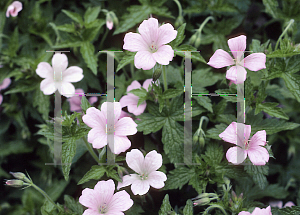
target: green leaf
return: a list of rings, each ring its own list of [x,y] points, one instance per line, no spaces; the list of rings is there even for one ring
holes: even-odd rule
[[[205,161],[211,166],[214,166],[218,164],[222,161],[224,154],[222,145],[216,143],[212,143],[208,145],[205,153],[205,157],[203,157]],[[204,158],[209,158],[207,159]],[[202,156],[204,156],[203,154]]]
[[[169,200],[169,196],[167,193],[164,198],[161,206],[159,211],[159,215],[164,215],[171,214],[169,213],[173,211],[173,210],[170,204]]]
[[[135,121],[138,126],[137,125],[137,129],[139,132],[143,132],[144,135],[148,135],[147,134],[156,132],[162,128],[164,126],[166,118],[164,117],[156,117],[151,114],[147,113],[144,113],[138,116],[140,120],[135,120]]]
[[[144,213],[145,212],[142,207],[141,205],[137,204],[133,204],[133,206],[128,210],[124,212],[126,215],[139,215]]]
[[[18,28],[17,26],[14,30],[14,31],[11,37],[10,38],[8,46],[9,44],[9,53],[10,57],[12,57],[16,56],[16,52],[18,51],[19,45],[19,33]]]
[[[135,89],[132,90],[127,93],[131,93],[141,98],[146,97],[148,93],[147,90],[142,87],[141,88]]]
[[[258,185],[260,189],[264,189],[268,184],[268,182],[266,176],[268,173],[269,167],[265,165],[263,166],[258,166],[250,164],[244,166],[244,170],[251,176],[252,176],[254,183]]]
[[[87,65],[92,71],[96,76],[97,74],[97,60],[98,60],[94,53],[95,50],[93,45],[89,42],[82,42],[82,44],[80,50],[81,53],[83,58]]]
[[[220,124],[215,125],[215,128],[208,129],[206,133],[206,137],[214,139],[221,140],[221,137],[220,139],[219,134],[220,134],[229,126],[227,125],[222,123]]]
[[[77,13],[65,10],[62,10],[63,14],[64,13],[73,20],[78,23],[82,25],[84,24],[82,17]]]
[[[52,181],[53,185],[55,184],[55,186],[49,186],[45,189],[45,191],[53,201],[57,201],[57,200],[61,195],[64,191],[68,184],[68,182],[64,180],[59,180],[55,179]]]
[[[98,16],[101,10],[101,7],[99,6],[95,7],[90,8],[92,7],[90,7],[87,9],[84,15],[84,20],[85,24],[91,23],[92,22],[97,19]]]
[[[69,138],[62,146],[62,160],[63,166],[62,164],[62,169],[64,176],[64,177],[66,181],[69,179],[69,175],[73,158],[76,152],[76,147],[75,138]]]
[[[293,206],[291,207],[287,207],[279,209],[278,210],[280,213],[280,215],[296,215],[300,214],[300,206]],[[273,214],[273,209],[272,212]]]
[[[56,211],[56,207],[50,202],[47,200],[46,199],[42,207],[41,208],[41,214],[44,215],[49,215],[56,214],[55,211]]]
[[[61,44],[53,46],[51,47],[55,49],[66,48],[72,48],[79,47],[83,45],[83,42],[81,41],[76,41],[74,42],[65,42]]]
[[[81,102],[81,106],[82,110],[86,113],[86,110],[91,107],[93,107],[91,105],[85,96],[82,96]]]
[[[188,183],[189,181],[193,176],[195,174],[194,169],[186,168],[188,167],[179,167],[175,169],[170,171],[167,177],[167,182],[166,180],[164,190],[175,189],[181,189],[184,185]]]
[[[172,41],[171,40],[170,44],[172,47],[174,49],[182,43],[185,37],[185,31],[186,23],[182,24],[177,30],[177,34],[176,38]]]
[[[212,113],[213,113],[212,105],[211,100],[209,97],[210,96],[193,96],[193,99],[195,99],[199,105],[200,105]]]
[[[77,185],[83,184],[83,183],[87,182],[92,179],[99,180],[100,180],[103,175],[105,174],[106,170],[104,166],[101,166],[95,165],[91,167],[91,168],[83,177],[78,183]]]
[[[263,0],[263,3],[265,7],[265,11],[270,14],[273,18],[278,18],[278,2],[275,0]]]
[[[68,32],[72,33],[76,31],[75,28],[75,27],[74,23],[70,24],[66,24],[58,26],[56,26],[56,30],[57,29],[61,31]]]
[[[289,118],[284,112],[282,108],[277,107],[275,107],[279,105],[279,103],[267,102],[269,103],[265,103],[257,104],[257,106],[255,112],[256,114],[261,111],[263,111],[267,113],[268,114],[273,117],[280,118],[288,120]]]
[[[247,198],[252,200],[259,199],[266,197],[270,197],[278,199],[282,199],[286,198],[289,194],[289,192],[283,187],[279,186],[279,184],[273,184],[266,186],[263,190],[258,187],[259,186],[252,187],[249,193],[247,193]]]
[[[34,108],[37,108],[38,112],[43,115],[42,116],[42,117],[45,121],[48,120],[49,116],[50,100],[50,96],[46,95],[40,90],[39,89],[35,91],[33,97],[33,103],[32,103]]]
[[[221,80],[225,78],[224,74],[213,73],[211,67],[203,69],[197,69],[192,71],[192,79],[193,93],[199,93],[199,90],[196,88],[200,87],[204,88],[205,87],[214,85],[218,80]]]
[[[64,198],[65,206],[73,212],[79,215],[83,214],[83,208],[81,204],[73,199],[72,197],[68,195],[64,195]]]
[[[125,54],[121,60],[118,64],[118,66],[116,72],[117,72],[130,63],[133,63],[134,62],[134,58],[136,53],[134,52],[125,52]]]
[[[162,99],[168,99],[173,98],[182,94],[183,93],[183,89],[167,89],[162,95]]]
[[[177,55],[182,56],[180,57],[185,57],[185,55],[183,51],[191,51],[191,58],[192,60],[196,60],[206,64],[207,63],[203,57],[202,57],[198,51],[197,53],[197,49],[194,47],[193,46],[184,44],[185,45],[182,45],[176,48],[175,53]]]
[[[299,103],[300,101],[300,75],[293,74],[287,73],[283,73],[281,77],[284,79],[286,87],[287,87],[294,96]]]
[[[186,205],[183,210],[183,215],[193,215],[193,203],[189,198],[186,203]]]

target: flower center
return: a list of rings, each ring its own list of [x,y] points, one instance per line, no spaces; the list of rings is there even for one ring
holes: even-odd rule
[[[108,212],[107,210],[107,206],[105,202],[104,203],[103,205],[99,207],[98,211],[100,214],[104,214]]]
[[[106,134],[109,135],[114,135],[114,127],[113,126],[109,126],[109,128],[106,123]]]
[[[153,40],[150,46],[150,51],[153,53],[155,53],[158,49],[154,41]]]
[[[139,175],[141,179],[142,180],[146,180],[148,177],[148,175],[144,173],[140,175]]]
[[[249,140],[244,140],[244,144],[245,150],[248,150],[249,148]]]

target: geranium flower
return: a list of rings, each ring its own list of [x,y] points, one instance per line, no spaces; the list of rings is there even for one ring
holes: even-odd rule
[[[228,44],[234,58],[231,57],[229,53],[221,49],[216,50],[216,51],[210,59],[207,64],[215,68],[220,68],[229,66],[234,65],[228,71],[227,69],[226,78],[232,81],[236,84],[241,84],[246,80],[246,76],[247,72],[245,69],[246,68],[253,71],[257,71],[266,68],[265,64],[266,60],[266,55],[263,53],[255,53],[251,54],[245,58],[242,57],[246,48],[246,36],[242,35],[228,40]],[[242,73],[241,74],[243,78],[242,80],[237,80],[238,73]]]
[[[283,202],[281,201],[270,201],[269,203],[271,207],[275,207],[282,208],[282,205],[285,209],[285,207],[291,207],[296,205],[291,201],[288,202],[283,206]]]
[[[114,102],[114,127],[110,128],[107,128],[107,102],[104,102],[101,107],[101,111],[93,107],[87,109],[86,113],[83,117],[83,122],[87,125],[92,128],[88,134],[88,142],[92,143],[93,148],[101,148],[107,145],[107,134],[114,134],[114,145],[113,149],[109,146],[111,150],[114,154],[118,154],[127,150],[131,146],[131,142],[127,137],[128,135],[132,135],[137,133],[137,128],[136,130],[137,124],[129,117],[124,117],[120,119],[121,110],[121,106],[119,102]]]
[[[154,18],[149,18],[148,20],[144,20],[140,25],[138,29],[140,34],[130,32],[125,35],[123,49],[133,52],[137,52],[134,59],[134,63],[136,68],[145,70],[149,70],[155,66],[156,62],[162,65],[168,65],[171,60],[172,60],[174,55],[174,51],[170,45],[164,45],[175,39],[177,35],[177,31],[173,27],[172,25],[168,23],[158,27],[158,20]]]
[[[0,85],[0,91],[7,88],[10,84],[11,83],[11,79],[9,78],[5,78],[1,84]],[[1,105],[3,101],[3,97],[0,93],[0,105]]]
[[[109,181],[100,181],[95,185],[94,189],[86,188],[82,191],[82,194],[79,198],[79,202],[83,205],[88,208],[84,211],[83,215],[97,215],[101,214],[110,215],[125,215],[122,211],[126,211],[133,205],[133,201],[130,196],[126,191],[122,191],[114,193],[115,185],[112,179],[107,180]]]
[[[109,30],[111,30],[113,27],[113,22],[111,20],[107,20],[109,21],[106,21],[106,25]]]
[[[70,111],[82,112],[80,111],[82,111],[81,104],[81,100],[83,95],[84,97],[84,92],[81,88],[75,90],[75,94],[80,95],[78,96],[73,96],[70,98],[68,100],[70,104]],[[98,98],[94,96],[95,97],[90,97],[88,100],[90,104],[92,104],[98,101]]]
[[[48,62],[43,62],[39,63],[36,72],[41,78],[46,78],[41,82],[40,87],[41,91],[46,95],[52,95],[57,89],[60,94],[69,97],[73,96],[75,92],[75,87],[70,82],[77,82],[83,79],[83,70],[76,66],[72,66],[67,69],[68,64],[68,60],[66,54],[55,53],[52,59],[52,68]],[[55,72],[60,74],[59,78],[55,77]]]
[[[257,207],[256,207],[252,213],[245,211],[240,212],[238,215],[272,215],[271,211],[271,207],[269,206],[266,208],[261,209]]]
[[[164,187],[164,183],[167,179],[166,175],[162,172],[156,170],[162,166],[162,156],[154,150],[149,152],[144,158],[142,152],[137,149],[132,149],[131,152],[127,152],[126,157],[126,161],[128,166],[138,174],[132,174],[124,176],[122,183],[119,182],[117,189],[128,186],[132,184],[131,189],[134,195],[142,195],[146,194],[149,190],[151,186],[157,189]]]
[[[19,13],[22,9],[22,3],[18,1],[14,1],[7,9],[6,13],[6,17],[9,17],[10,14],[12,17],[16,17],[18,15],[18,11]]]
[[[137,106],[139,98],[139,97],[131,93],[127,93],[127,95],[123,96],[120,100],[121,106],[122,108],[126,106],[127,106],[128,110],[128,112],[132,113],[137,116],[144,112],[144,111],[146,107],[146,101],[142,102],[139,106]],[[134,89],[138,89],[141,88],[141,84],[138,81],[134,80],[127,88],[127,92],[128,92]],[[143,88],[145,88],[148,92],[148,88],[152,81],[152,79],[146,79],[143,84]]]
[[[256,132],[250,140],[249,139],[251,131],[251,125],[245,125],[244,132],[245,137],[240,134],[237,135],[237,122],[233,122],[218,136],[225,141],[236,145],[238,146],[232,147],[226,152],[226,157],[228,161],[234,164],[240,164],[245,160],[248,155],[251,162],[255,165],[265,165],[269,159],[269,155],[267,149],[263,147],[266,143],[266,131],[264,130]],[[237,137],[242,140],[242,145],[238,145]]]

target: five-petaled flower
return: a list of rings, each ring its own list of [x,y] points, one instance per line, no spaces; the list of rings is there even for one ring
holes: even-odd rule
[[[9,78],[5,78],[1,84],[0,85],[0,91],[7,88],[10,84],[11,83],[11,79]],[[0,105],[1,105],[3,101],[3,97],[0,93]]]
[[[130,32],[125,35],[123,49],[133,52],[137,52],[135,56],[134,61],[135,67],[139,69],[148,70],[155,66],[156,62],[162,65],[168,65],[171,60],[172,60],[174,55],[174,51],[170,45],[164,45],[175,39],[177,35],[177,31],[173,27],[171,24],[167,23],[158,27],[158,20],[154,18],[149,18],[148,20],[144,20],[140,25],[138,29],[140,34]]]
[[[83,205],[88,208],[84,211],[83,215],[96,215],[100,214],[115,215],[125,215],[122,211],[126,211],[133,205],[133,201],[130,196],[126,191],[122,191],[114,193],[115,187],[114,181],[110,179],[107,181],[100,181],[95,185],[94,189],[86,188],[82,191],[82,195],[79,198],[79,202]]]
[[[272,215],[271,211],[271,207],[269,206],[266,208],[261,209],[257,207],[256,207],[252,213],[245,211],[240,212],[238,215]]]
[[[67,69],[68,64],[68,60],[66,54],[55,53],[52,59],[52,68],[48,62],[43,62],[39,63],[36,72],[41,78],[46,78],[41,82],[40,87],[41,91],[46,95],[52,95],[57,89],[60,94],[69,97],[73,96],[75,92],[75,88],[71,82],[77,82],[83,79],[83,71],[80,67],[72,66]]]
[[[266,131],[264,130],[256,132],[250,140],[249,139],[251,131],[251,125],[245,125],[244,130],[244,134],[237,134],[237,122],[233,122],[218,136],[225,141],[236,145],[238,146],[232,147],[226,152],[226,157],[228,161],[234,164],[239,164],[243,162],[246,158],[248,153],[250,161],[255,165],[265,165],[269,159],[269,155],[267,149],[263,147],[266,143]],[[241,140],[242,144],[240,146],[237,138]]]
[[[265,64],[266,60],[266,55],[263,53],[253,53],[243,59],[244,52],[246,48],[246,36],[242,35],[228,40],[228,44],[234,58],[231,57],[229,53],[221,49],[216,50],[216,51],[210,59],[207,64],[215,68],[220,68],[229,66],[234,65],[228,71],[227,69],[226,78],[230,80],[236,84],[242,84],[246,79],[246,75],[247,73],[245,69],[246,68],[253,71],[257,71],[266,68]],[[238,76],[242,77],[242,79],[238,79]]]
[[[142,102],[139,106],[137,106],[139,99],[139,97],[131,93],[126,93],[128,94],[124,96],[120,99],[121,107],[123,107],[127,106],[128,110],[128,112],[132,113],[137,116],[143,113],[146,107],[146,101]],[[134,89],[138,89],[141,88],[141,84],[138,81],[134,80],[127,88],[127,92],[128,92]],[[148,88],[152,81],[152,79],[146,79],[143,84],[143,88],[145,88],[148,92]]]
[[[18,1],[14,1],[7,9],[6,13],[6,17],[9,17],[10,14],[12,17],[16,17],[18,15],[18,11],[19,13],[22,9],[22,3]]]
[[[84,92],[83,90],[79,88],[80,89],[76,89],[75,92],[76,96],[73,96],[70,98],[68,100],[70,104],[70,111],[82,112],[80,111],[82,111],[81,104],[81,100],[83,95],[84,97]],[[90,97],[89,99],[89,103],[92,104],[98,101],[98,98],[94,96],[95,97]]]
[[[144,158],[142,152],[137,149],[132,149],[131,152],[127,152],[126,157],[126,161],[128,166],[138,174],[132,174],[124,176],[121,183],[118,184],[117,189],[128,186],[132,184],[131,189],[134,195],[142,195],[146,194],[149,190],[151,186],[157,189],[164,187],[164,183],[167,179],[166,175],[162,172],[156,170],[162,166],[162,156],[154,150],[149,152]]]
[[[119,154],[126,151],[131,146],[131,142],[127,137],[128,135],[132,135],[137,133],[137,128],[136,130],[137,125],[130,117],[126,117],[120,118],[121,112],[121,106],[119,102],[114,102],[114,126],[107,125],[107,121],[108,103],[104,102],[101,107],[101,111],[93,107],[87,109],[86,113],[83,117],[83,122],[87,125],[92,128],[88,134],[88,142],[92,143],[93,148],[101,148],[107,145],[107,135],[112,134],[114,135],[114,145],[109,145],[111,151],[115,154]]]

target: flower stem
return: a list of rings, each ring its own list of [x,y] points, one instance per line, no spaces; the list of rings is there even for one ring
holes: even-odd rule
[[[84,137],[81,138],[83,139],[88,150],[91,155],[97,163],[100,163],[100,161],[98,157],[89,143],[88,143],[86,138]]]
[[[180,14],[177,16],[182,16],[182,8],[180,2],[178,0],[174,0],[175,3],[177,4],[179,12],[178,14]]]
[[[103,43],[106,38],[109,31],[107,27],[104,35],[101,40],[100,45],[100,51],[102,49]]]
[[[162,66],[163,77],[164,85],[164,90],[165,92],[168,88],[167,83],[167,78],[165,66]],[[166,99],[168,107],[169,105],[169,100],[167,99]]]
[[[223,207],[219,205],[213,205],[209,207],[204,211],[203,215],[209,214],[208,213],[209,211],[214,208],[219,208],[223,213],[223,214],[227,215],[227,214]]]
[[[288,24],[287,26],[282,33],[277,41],[275,48],[276,51],[277,49],[279,44],[279,40],[280,42],[282,38],[286,33],[287,31],[291,26],[294,22],[294,19],[291,19]]]

